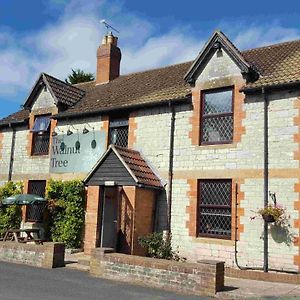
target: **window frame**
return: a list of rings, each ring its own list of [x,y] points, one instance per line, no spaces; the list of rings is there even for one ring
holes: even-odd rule
[[[116,145],[121,147],[128,148],[129,130],[129,121],[128,117],[113,117],[115,118],[110,118],[109,122],[108,135],[108,145],[113,144],[111,145]],[[127,128],[127,143],[126,147],[111,143],[111,131],[114,129],[120,129],[122,128]],[[125,122],[126,120],[127,125],[122,125],[114,124],[115,121],[115,123],[120,122]]]
[[[197,183],[197,212],[196,217],[197,215],[196,222],[196,237],[203,238],[212,238],[226,240],[231,240],[233,236],[232,226],[233,210],[232,202],[233,200],[233,181],[231,178],[227,178],[223,179],[224,178],[220,179],[199,179]],[[226,209],[230,208],[231,220],[230,225],[231,223],[230,235],[211,234],[207,233],[200,233],[201,208],[217,208]],[[230,182],[230,205],[223,205],[203,204],[201,206],[201,182]]]
[[[41,204],[37,204],[39,205],[37,205],[28,206],[26,209],[25,221],[28,222],[35,222],[40,223],[38,222],[43,222],[43,213],[41,213],[41,218],[39,219],[35,218],[29,218],[30,210],[37,210],[38,206],[40,205],[41,209],[45,210],[45,204]],[[44,191],[43,195],[38,194],[38,196],[45,197],[46,188],[47,182],[46,180],[29,180],[28,183],[28,193],[31,194],[32,194],[32,185],[37,182],[45,184],[44,185]],[[36,213],[37,212],[33,213],[36,214]]]
[[[49,155],[50,147],[51,129],[51,120],[50,118],[50,122],[47,131],[46,131],[41,134],[38,133],[40,132],[31,132],[32,136],[31,155],[34,156],[38,156]],[[37,136],[42,137],[47,137],[48,139],[48,144],[47,151],[43,152],[38,152],[34,151],[35,149],[35,145],[37,138]],[[33,126],[34,126],[36,119],[40,117],[47,117],[51,118],[51,116],[52,115],[47,114],[45,115],[37,115],[34,117],[34,121]],[[32,129],[33,128],[29,129],[32,130]]]
[[[234,86],[232,85],[224,87],[205,90],[201,91],[201,95],[200,114],[200,135],[199,139],[200,141],[199,145],[217,145],[228,144],[232,144],[234,139]],[[220,117],[224,117],[225,116],[232,116],[232,139],[229,141],[209,141],[207,142],[202,140],[203,138],[203,130],[204,128],[203,124],[205,119]],[[223,113],[207,115],[204,115],[205,95],[208,94],[212,94],[217,92],[221,92],[224,91],[231,91],[232,93],[232,111],[229,113]]]

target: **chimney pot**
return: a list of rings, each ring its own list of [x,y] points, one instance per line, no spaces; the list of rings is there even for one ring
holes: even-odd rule
[[[96,84],[101,84],[106,83],[118,77],[120,72],[121,51],[117,46],[118,38],[116,37],[110,32],[110,33],[104,36],[102,40],[102,44],[99,47],[97,51],[97,65],[96,80]]]
[[[107,43],[107,35],[105,35],[102,40],[102,45],[106,45]]]

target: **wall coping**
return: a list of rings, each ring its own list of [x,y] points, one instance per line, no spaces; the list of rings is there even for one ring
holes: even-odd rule
[[[118,253],[112,253],[113,249],[106,249],[97,248],[92,250],[92,255],[97,259],[102,259],[100,260],[138,266],[166,270],[179,272],[183,273],[192,274],[203,271],[209,269],[214,270],[221,267],[224,267],[225,262],[221,261],[209,260],[201,260],[196,263],[185,262],[170,260],[161,259],[146,257],[130,255]]]

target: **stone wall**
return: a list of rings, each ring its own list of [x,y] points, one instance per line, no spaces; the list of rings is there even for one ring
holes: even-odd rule
[[[45,243],[42,245],[29,244],[12,242],[0,242],[0,260],[8,262],[18,263],[30,265],[38,267],[48,268],[63,267],[64,265],[64,259],[65,249],[64,244],[58,243]]]
[[[263,145],[264,115],[264,103],[261,95],[246,96],[238,91],[244,82],[240,74],[230,60],[225,56],[222,65],[228,67],[220,69],[216,59],[212,59],[207,65],[208,71],[199,76],[193,91],[193,106],[183,105],[177,108],[175,125],[174,174],[172,200],[172,225],[173,247],[179,250],[181,255],[193,261],[212,258],[225,260],[228,266],[235,266],[234,250],[235,228],[235,199],[238,198],[238,256],[240,264],[247,266],[263,266],[263,242],[262,237],[263,223],[260,219],[250,220],[258,209],[263,208],[263,185],[264,151]],[[287,213],[291,216],[289,232],[285,234],[277,228],[270,226],[269,241],[270,268],[283,268],[287,270],[297,270],[300,266],[299,252],[300,240],[293,241],[292,235],[299,236],[299,182],[299,121],[299,91],[278,91],[268,95],[269,101],[269,191],[275,192],[279,203],[287,208]],[[232,231],[231,240],[198,237],[196,232],[197,220],[197,182],[201,179],[223,179],[232,179]],[[234,138],[232,144],[214,145],[199,145],[199,128],[200,102],[201,90],[235,85],[234,110]],[[140,150],[148,160],[153,165],[164,180],[168,179],[170,120],[171,116],[169,108],[157,108],[139,111],[135,117],[136,126],[134,148]],[[161,193],[158,199],[158,208],[157,215],[159,220],[158,229],[166,229],[166,193]],[[238,188],[238,196],[235,192],[236,183]]]
[[[106,253],[105,249],[98,248],[93,250],[90,265],[90,274],[94,276],[115,280],[133,283],[141,283],[145,285],[186,293],[200,295],[214,295],[219,291],[224,290],[224,263],[217,261],[199,261],[199,263],[188,263],[142,257],[113,253]]]

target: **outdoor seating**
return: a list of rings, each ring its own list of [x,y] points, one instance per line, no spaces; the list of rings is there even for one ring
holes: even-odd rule
[[[27,243],[32,242],[36,244],[43,244],[43,242],[40,238],[40,229],[34,228],[30,229],[11,229],[6,231],[4,236],[3,241],[13,241],[19,243]],[[25,233],[25,236],[21,236],[21,233]],[[36,234],[37,238],[34,237],[34,234]]]

